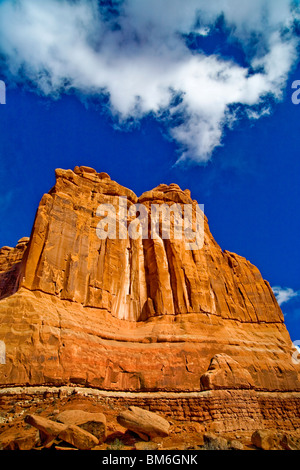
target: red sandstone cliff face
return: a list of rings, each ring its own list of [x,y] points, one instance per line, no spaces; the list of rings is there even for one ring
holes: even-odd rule
[[[24,237],[19,240],[15,248],[5,246],[0,249],[0,298],[10,295],[14,293],[18,287],[20,281],[19,276],[20,276],[21,262],[29,241],[29,237]]]
[[[191,198],[176,185],[170,188],[164,185],[137,198],[134,193],[101,175],[76,169],[77,172],[56,170],[57,182],[49,194],[44,195],[38,210],[19,286],[52,294],[61,299],[73,301],[85,306],[104,309],[120,319],[137,321],[151,316],[170,315],[201,312],[246,322],[283,322],[282,313],[267,282],[262,279],[258,270],[242,257],[222,250],[214,240],[205,221],[205,232],[204,247],[199,250],[186,250],[185,240],[152,239],[98,240],[96,228],[100,218],[96,216],[97,208],[101,203],[111,204],[118,208],[118,196],[127,196],[128,204],[141,203],[145,205],[176,202],[192,204]]]
[[[268,282],[262,279],[260,272],[246,259],[221,249],[212,237],[205,216],[203,248],[196,250],[186,250],[186,240],[162,239],[99,239],[96,230],[100,220],[96,212],[100,204],[112,204],[120,220],[119,197],[127,198],[127,210],[135,204],[143,204],[150,213],[150,204],[197,204],[191,198],[188,190],[183,191],[176,185],[161,185],[137,198],[133,192],[110,179],[108,175],[85,167],[77,167],[73,170],[56,170],[56,183],[49,193],[44,195],[38,209],[29,243],[8,251],[4,247],[0,253],[0,295],[4,298],[0,303],[0,339],[6,342],[7,363],[1,367],[0,384],[79,383],[100,388],[120,390],[201,390],[204,386],[221,388],[244,388],[245,379],[249,387],[264,390],[300,390],[299,368],[291,362],[292,345],[283,321],[283,316]],[[217,364],[226,371],[218,372],[215,383],[211,370],[207,372],[212,358],[220,353],[230,358]],[[231,360],[234,361],[236,373],[229,375]],[[135,218],[129,215],[128,223]]]

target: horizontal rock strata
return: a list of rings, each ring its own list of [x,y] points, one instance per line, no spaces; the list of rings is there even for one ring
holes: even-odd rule
[[[15,387],[8,389],[0,389],[0,405],[3,410],[10,409],[14,406],[26,409],[28,403],[32,402],[44,407],[50,407],[59,400],[60,406],[73,400],[80,400],[81,406],[85,399],[88,407],[93,403],[100,407],[108,407],[117,414],[130,407],[139,407],[162,416],[167,420],[185,421],[199,423],[201,431],[211,431],[221,433],[235,431],[254,431],[258,429],[278,429],[288,431],[300,430],[300,392],[260,392],[253,390],[214,390],[199,392],[138,392],[107,392],[90,388],[74,387]]]

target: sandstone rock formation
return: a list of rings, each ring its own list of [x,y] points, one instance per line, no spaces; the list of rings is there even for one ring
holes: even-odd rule
[[[6,296],[13,294],[19,283],[19,274],[22,260],[24,253],[29,241],[29,237],[24,237],[19,240],[15,248],[5,246],[0,249],[0,298]]]
[[[0,450],[31,450],[40,443],[39,435],[39,431],[34,428],[26,429],[22,429],[17,430],[8,428],[3,432],[1,432],[0,437]]]
[[[218,436],[212,433],[205,433],[203,437],[204,439],[204,444],[207,450],[228,450],[229,448],[229,442],[224,438]]]
[[[139,435],[142,439],[147,441],[150,438],[160,437],[164,437],[168,436],[169,432],[170,426],[167,420],[156,414],[152,412],[142,409],[138,407],[131,406],[129,409],[119,414],[118,418],[118,422],[124,427],[134,432]]]
[[[263,450],[300,450],[300,439],[298,433],[285,433],[277,432],[274,430],[257,430],[252,434],[251,439],[253,445],[257,448]]]
[[[17,286],[54,295],[61,299],[76,302],[84,306],[102,309],[120,319],[138,321],[154,316],[199,313],[214,315],[222,318],[254,323],[258,322],[283,323],[283,317],[268,283],[262,279],[257,269],[244,259],[234,254],[221,250],[214,240],[205,221],[205,237],[203,250],[186,250],[184,240],[145,240],[137,239],[98,240],[96,230],[99,219],[96,215],[99,204],[111,204],[119,211],[119,197],[126,197],[128,205],[141,204],[149,208],[150,204],[172,203],[193,204],[191,198],[176,185],[161,185],[152,191],[145,193],[138,199],[133,192],[98,174],[75,168],[75,172],[56,169],[57,181],[55,187],[41,199],[27,253],[22,268],[22,274]],[[12,265],[14,253],[18,248],[18,244],[12,255]]]
[[[30,238],[20,240],[15,248],[3,247],[0,252],[0,339],[6,346],[6,363],[0,365],[0,386],[78,385],[112,391],[206,393],[223,389],[246,393],[250,401],[260,393],[300,393],[299,367],[292,362],[292,344],[284,323],[283,315],[268,282],[263,279],[258,269],[243,257],[221,249],[212,236],[205,215],[203,245],[199,250],[187,249],[187,239],[164,238],[161,231],[166,228],[165,219],[158,224],[161,230],[156,238],[150,238],[151,223],[148,224],[148,238],[129,237],[127,232],[129,225],[132,229],[144,209],[149,223],[154,204],[159,208],[162,204],[184,210],[184,204],[197,207],[188,190],[182,191],[177,184],[162,184],[138,197],[130,190],[111,180],[109,176],[86,167],[76,167],[74,171],[57,169],[55,186],[43,197],[38,208]],[[101,204],[109,204],[116,214],[116,238],[100,239],[97,230],[105,214],[98,211]],[[300,418],[290,411],[296,421]],[[108,219],[108,228],[114,222]]]
[[[42,417],[35,415],[28,415],[24,421],[34,427],[38,429],[44,438],[47,443],[43,443],[45,447],[49,446],[56,438],[58,438],[68,443],[81,450],[88,450],[96,446],[99,442],[97,438],[92,434],[77,426],[73,424],[61,424],[47,418]]]
[[[56,416],[56,421],[69,425],[75,425],[94,435],[98,440],[98,442],[104,442],[106,437],[106,416],[102,413],[92,413],[80,410],[67,410],[60,413]]]
[[[253,388],[254,385],[253,380],[249,372],[241,367],[238,362],[234,360],[225,354],[217,354],[212,359],[207,372],[201,376],[200,380],[203,390],[230,389],[248,389]]]

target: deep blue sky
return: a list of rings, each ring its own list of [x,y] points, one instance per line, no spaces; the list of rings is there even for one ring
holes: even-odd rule
[[[0,245],[14,246],[21,237],[30,235],[36,209],[43,194],[55,184],[54,168],[73,168],[77,165],[85,165],[110,174],[111,178],[135,191],[137,195],[162,183],[177,183],[183,189],[189,188],[192,192],[192,197],[204,206],[212,233],[222,248],[243,255],[259,268],[263,276],[273,286],[289,287],[295,291],[300,291],[299,269],[300,263],[299,235],[300,231],[300,191],[299,187],[300,167],[300,107],[291,103],[292,82],[300,77],[300,65],[290,75],[283,101],[273,106],[271,114],[256,121],[242,120],[224,135],[222,146],[215,149],[212,159],[205,165],[188,164],[174,165],[178,157],[175,143],[165,138],[161,125],[151,117],[145,117],[138,127],[127,133],[113,128],[111,118],[92,106],[87,107],[75,96],[62,95],[58,101],[43,97],[7,82],[7,105],[0,105],[0,212],[1,218]],[[300,338],[300,305],[299,296],[281,306],[293,341]]]

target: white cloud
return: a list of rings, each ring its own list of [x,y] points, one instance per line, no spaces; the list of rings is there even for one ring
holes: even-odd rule
[[[135,0],[114,1],[119,6],[118,27],[113,27],[114,22],[105,20],[101,14],[96,0],[17,0],[6,0],[0,4],[0,50],[5,56],[12,77],[25,77],[37,85],[39,91],[47,95],[56,96],[72,87],[83,95],[106,93],[110,97],[110,111],[124,124],[129,117],[137,120],[150,113],[167,125],[171,137],[177,142],[181,160],[190,159],[197,162],[205,162],[210,159],[214,149],[221,144],[224,126],[234,122],[237,114],[228,107],[236,103],[247,106],[247,113],[250,118],[257,118],[269,112],[268,102],[263,98],[271,93],[277,100],[281,99],[290,70],[296,60],[298,39],[293,35],[291,25],[296,12],[291,11],[289,0],[251,0],[212,1],[200,0]],[[183,35],[193,32],[206,36],[210,34],[217,19],[222,12],[230,32],[228,40],[238,40],[254,72],[250,74],[248,68],[221,56],[193,52],[186,45]],[[182,98],[174,104],[175,94]],[[259,39],[254,45],[253,38]]]
[[[300,296],[300,292],[296,291],[295,291],[291,288],[283,288],[279,286],[273,286],[272,289],[279,305],[280,306],[284,303],[288,302],[293,298]]]

